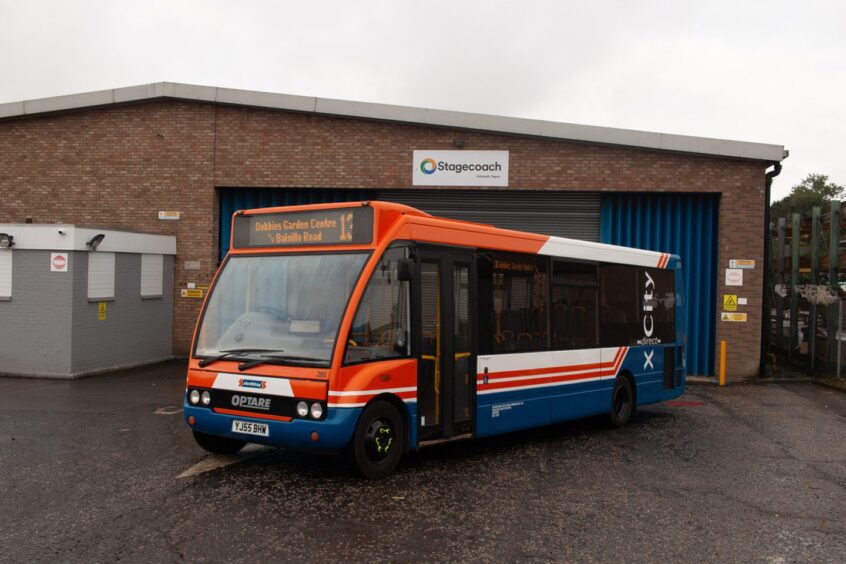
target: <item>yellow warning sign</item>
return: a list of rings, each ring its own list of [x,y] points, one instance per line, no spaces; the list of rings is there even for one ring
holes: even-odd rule
[[[202,298],[205,292],[201,289],[181,289],[181,297],[192,298]]]
[[[106,320],[107,303],[108,302],[99,302],[98,305],[98,320]]]
[[[738,303],[737,295],[725,294],[724,296],[724,300],[723,310],[731,312],[737,311],[737,307]]]
[[[736,322],[747,322],[747,313],[741,313],[721,312],[721,321]]]
[[[741,259],[731,259],[729,262],[729,268],[736,269],[754,269],[756,265],[755,260]]]

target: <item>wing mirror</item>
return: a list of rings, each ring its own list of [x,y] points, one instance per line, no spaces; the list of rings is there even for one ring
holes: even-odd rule
[[[396,335],[393,347],[396,352],[403,354],[407,353],[408,335],[406,330],[399,330]]]

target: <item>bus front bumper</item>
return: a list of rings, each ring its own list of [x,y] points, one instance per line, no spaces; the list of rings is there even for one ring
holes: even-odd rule
[[[362,408],[329,408],[326,419],[318,421],[294,418],[290,421],[279,421],[215,413],[211,409],[193,406],[185,402],[183,406],[184,419],[191,429],[199,432],[273,446],[309,449],[340,449],[346,446],[352,437],[355,426]],[[248,421],[268,425],[269,433],[267,437],[232,432],[234,420]],[[190,424],[189,419],[193,415],[194,425]],[[317,433],[317,440],[314,439],[313,433]]]

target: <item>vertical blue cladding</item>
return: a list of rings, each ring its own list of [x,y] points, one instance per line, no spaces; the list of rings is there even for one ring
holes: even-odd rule
[[[235,211],[257,208],[270,207],[367,200],[373,199],[373,192],[368,190],[326,189],[306,189],[288,188],[284,189],[268,188],[219,188],[220,261],[224,258],[229,249],[230,241],[232,216]]]
[[[607,243],[676,254],[681,258],[684,284],[687,294],[683,314],[687,321],[687,373],[697,375],[713,375],[716,320],[715,309],[716,297],[719,194],[645,193],[610,193],[602,195],[600,229],[600,241]]]

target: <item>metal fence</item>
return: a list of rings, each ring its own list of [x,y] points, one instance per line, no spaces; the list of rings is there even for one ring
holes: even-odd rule
[[[840,234],[846,231],[840,211],[840,202],[832,202],[830,213],[823,215],[820,208],[814,208],[809,218],[794,213],[789,220],[781,217],[771,231],[771,246],[770,282],[766,298],[770,308],[768,347],[773,366],[781,365],[806,372],[823,372],[840,376],[841,366],[846,360],[844,321],[843,311],[846,298],[846,277],[843,273],[846,265],[846,253],[842,252]]]

